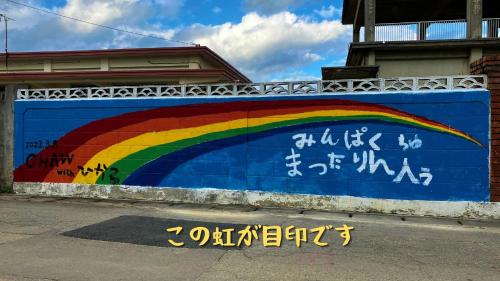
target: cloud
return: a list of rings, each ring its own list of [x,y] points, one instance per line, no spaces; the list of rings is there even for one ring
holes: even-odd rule
[[[266,79],[274,72],[306,66],[323,58],[316,53],[325,53],[337,47],[346,45],[349,40],[349,27],[343,25],[337,20],[331,20],[315,21],[306,17],[301,17],[289,12],[283,12],[268,16],[262,16],[255,13],[251,13],[244,16],[240,23],[227,23],[220,25],[194,25],[182,31],[185,37],[189,40],[209,47],[254,79],[259,80]]]
[[[145,38],[129,35],[87,24],[66,19],[21,6],[10,4],[4,7],[6,13],[17,21],[10,21],[9,44],[12,51],[91,49],[131,47],[149,47],[170,45],[167,42],[150,38]],[[171,38],[174,30],[168,29],[162,29],[157,25],[148,23],[160,7],[180,8],[185,0],[105,0],[68,0],[64,6],[58,7],[43,7],[47,10],[96,23],[167,38]],[[163,15],[176,12],[172,10],[166,12],[161,11]],[[37,1],[25,2],[26,3],[35,6]]]
[[[333,6],[334,5],[329,5],[331,6],[325,7],[324,6],[319,10],[314,10],[314,12],[323,18],[331,18],[338,17],[341,15],[342,11],[342,9],[339,9]]]
[[[310,81],[321,80],[320,76],[313,75],[300,70],[295,71],[281,73],[278,73],[270,78],[269,81],[274,82],[298,81]]]
[[[65,6],[55,11],[59,13],[71,17],[103,25],[139,25],[143,24],[152,18],[158,18],[165,19],[175,17],[184,4],[184,0],[68,0]],[[89,32],[94,31],[98,27],[79,22],[64,22],[66,28],[79,32]],[[66,21],[64,18],[60,21]]]
[[[165,38],[199,43],[212,49],[253,80],[260,81],[291,77],[290,73],[295,73],[295,77],[324,59],[330,61],[347,47],[350,40],[350,27],[344,26],[337,20],[324,19],[320,20],[287,12],[282,12],[271,15],[260,15],[254,12],[244,15],[241,20],[217,25],[197,24],[167,28],[150,20],[159,11],[154,9],[158,3],[174,5],[174,1],[142,0],[126,0],[116,4],[119,10],[114,6],[99,6],[103,3],[112,1],[69,0],[64,6],[49,8],[58,12],[64,11],[70,15],[77,15],[74,9],[88,5],[88,10],[100,8],[100,15],[93,15],[94,20],[107,25]],[[178,46],[178,44],[151,38],[146,38],[95,27],[75,26],[74,22],[18,6],[8,5],[6,13],[17,20],[10,22],[9,44],[11,51],[27,51],[121,48]]]
[[[116,0],[106,1],[84,0],[69,0],[65,6],[61,8],[58,12],[66,16],[80,19],[103,25],[107,24],[124,17],[124,15],[131,11],[133,7],[138,2],[134,0]],[[66,28],[81,32],[89,32],[98,27],[78,22],[71,22],[65,25]]]
[[[304,58],[313,62],[322,60],[325,59],[321,56],[317,54],[308,52],[304,54]]]

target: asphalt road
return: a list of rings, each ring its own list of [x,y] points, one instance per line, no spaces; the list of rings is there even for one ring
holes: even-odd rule
[[[0,280],[265,280],[474,280],[500,280],[500,221],[458,221],[454,219],[422,218],[364,214],[349,214],[281,209],[258,209],[246,207],[99,201],[67,199],[35,198],[0,195]],[[217,226],[239,230],[246,226],[294,226],[310,228],[329,225],[337,227],[345,224],[354,227],[349,246],[342,247],[343,240],[336,231],[326,231],[322,241],[330,244],[324,248],[312,243],[312,236],[298,249],[293,241],[286,241],[284,237],[281,248],[265,248],[259,239],[250,247],[232,248],[208,246],[202,247],[188,241],[189,235],[175,236],[164,229],[176,225],[183,225],[186,232],[196,226],[203,225],[212,230]],[[167,239],[187,240],[184,247],[171,247]]]

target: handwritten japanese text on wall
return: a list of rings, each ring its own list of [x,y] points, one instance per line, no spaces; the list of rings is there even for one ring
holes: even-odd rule
[[[410,167],[407,156],[403,158],[401,166],[398,173],[393,169],[390,168],[386,161],[382,158],[377,158],[375,152],[381,150],[376,141],[384,135],[380,132],[376,133],[368,139],[366,149],[361,152],[353,152],[352,150],[350,155],[335,153],[335,149],[341,138],[335,138],[333,133],[330,128],[326,128],[318,142],[321,145],[325,145],[331,147],[331,152],[326,154],[322,162],[314,163],[307,166],[307,169],[315,170],[319,175],[326,175],[330,169],[333,175],[335,170],[340,170],[343,162],[352,159],[352,163],[359,164],[356,170],[359,173],[368,172],[373,175],[380,167],[386,175],[393,176],[393,182],[400,183],[404,177],[408,177],[411,183],[426,186],[430,184],[433,178],[429,168],[421,167],[417,178]],[[301,154],[294,149],[301,151],[316,144],[313,134],[303,133],[293,135],[294,144],[295,148],[290,148],[290,154],[284,158],[288,161],[285,166],[289,167],[288,173],[289,177],[302,176],[302,173],[299,167],[303,162],[300,160]],[[353,148],[365,148],[364,136],[368,131],[368,127],[362,127],[359,129],[355,129],[353,134],[347,129],[343,134],[343,143],[348,152]],[[404,134],[400,134],[398,138],[398,143],[402,148],[403,151],[409,149],[417,149],[422,146],[422,142],[416,134],[406,142]]]

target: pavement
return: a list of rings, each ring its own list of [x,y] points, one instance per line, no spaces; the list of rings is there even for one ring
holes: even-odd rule
[[[0,280],[234,280],[473,280],[500,280],[500,221],[486,221],[420,217],[405,217],[390,215],[336,213],[320,211],[285,209],[259,209],[254,207],[160,203],[133,201],[116,201],[0,195]],[[329,243],[328,247],[320,247],[314,244],[312,235],[298,248],[293,241],[283,240],[281,248],[264,247],[261,240],[254,240],[252,247],[201,247],[189,240],[184,247],[173,247],[167,239],[190,240],[186,232],[197,225],[206,225],[211,231],[216,227],[241,229],[248,225],[254,227],[279,225],[312,228],[331,225],[338,227],[344,224],[353,227],[350,243],[345,248],[339,231],[327,230],[321,241]],[[179,224],[185,226],[184,235],[177,236],[164,230]]]

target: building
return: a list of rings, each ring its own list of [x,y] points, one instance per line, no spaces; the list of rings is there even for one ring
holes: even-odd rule
[[[206,47],[192,47],[121,49],[73,51],[37,52],[19,52],[0,55],[0,85],[17,84],[23,84],[35,88],[87,86],[139,85],[150,84],[187,84],[229,82],[250,82],[250,80],[213,51]]]
[[[345,79],[403,77],[425,77],[474,74],[486,74],[488,78],[488,88],[491,94],[490,177],[491,201],[500,201],[500,50],[500,1],[496,0],[344,0],[343,5],[342,24],[353,25],[353,38],[349,50],[345,67],[322,67],[322,80]],[[440,81],[436,78],[434,83],[439,86]]]
[[[210,49],[202,46],[190,47],[123,49],[76,51],[34,52],[18,52],[0,55],[0,189],[4,186],[8,186],[12,182],[13,120],[13,103],[17,90],[23,88],[58,88],[95,87],[129,85],[167,85],[217,83],[248,83],[252,81]]]
[[[323,67],[322,72],[324,80],[352,78],[395,77],[454,75],[471,74],[471,63],[483,57],[500,53],[500,40],[499,36],[500,20],[500,2],[496,0],[361,0],[344,0],[343,5],[342,24],[353,25],[353,38],[349,50],[345,67]]]

